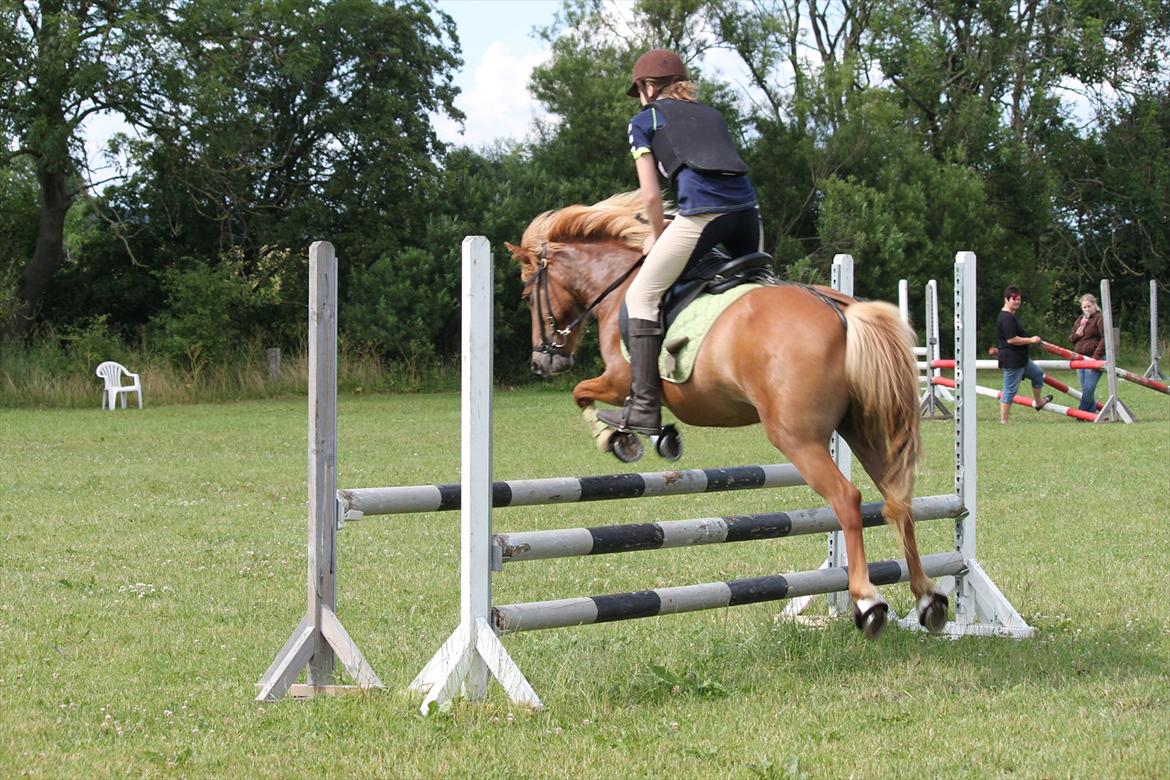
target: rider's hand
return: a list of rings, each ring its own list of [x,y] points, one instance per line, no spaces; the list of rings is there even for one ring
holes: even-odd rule
[[[650,252],[657,238],[655,234],[652,232],[648,234],[643,243],[642,250],[642,255],[648,255]]]

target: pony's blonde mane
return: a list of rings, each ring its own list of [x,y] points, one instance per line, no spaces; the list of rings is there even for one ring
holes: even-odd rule
[[[639,191],[630,191],[612,196],[591,206],[574,205],[542,213],[532,220],[523,235],[520,246],[509,246],[515,259],[522,264],[522,280],[527,281],[535,271],[538,258],[543,254],[550,258],[565,242],[615,240],[634,250],[640,250],[651,229],[650,225],[641,214],[642,200]]]

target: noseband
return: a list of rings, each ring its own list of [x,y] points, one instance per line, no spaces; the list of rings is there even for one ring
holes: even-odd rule
[[[603,291],[566,327],[560,329],[553,312],[548,273],[549,259],[547,242],[542,242],[537,256],[539,267],[528,284],[532,287],[537,317],[540,323],[541,342],[539,348],[532,350],[539,353],[569,357],[564,348],[570,335],[579,327],[602,301],[625,282],[644,263],[645,255],[641,256],[631,266]]]

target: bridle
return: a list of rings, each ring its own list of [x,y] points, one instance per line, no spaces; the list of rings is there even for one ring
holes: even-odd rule
[[[570,335],[589,317],[594,309],[608,296],[622,285],[644,262],[645,255],[640,256],[632,265],[593,300],[570,324],[563,328],[559,328],[553,310],[550,290],[548,269],[549,261],[547,242],[542,242],[537,257],[539,267],[525,287],[531,287],[537,318],[540,323],[541,342],[539,347],[533,351],[545,354],[567,356],[564,348]]]

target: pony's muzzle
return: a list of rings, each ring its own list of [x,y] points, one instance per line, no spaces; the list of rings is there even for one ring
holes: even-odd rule
[[[553,376],[564,373],[572,369],[575,363],[575,359],[572,355],[556,352],[533,350],[530,367],[533,373],[543,377]]]

